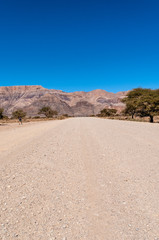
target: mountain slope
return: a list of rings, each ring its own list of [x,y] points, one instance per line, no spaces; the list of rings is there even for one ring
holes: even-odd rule
[[[50,106],[60,114],[67,114],[73,116],[87,116],[99,113],[103,108],[108,107],[116,108],[119,112],[125,105],[121,103],[121,99],[125,96],[127,92],[111,93],[104,90],[99,89],[88,92],[75,92],[69,93],[58,90],[48,89],[44,88],[41,86],[12,86],[10,87],[0,87],[0,107],[3,107],[5,110],[5,114],[10,116],[12,112],[16,109],[21,108],[25,110],[29,116],[34,116],[38,114],[39,108],[46,106]]]

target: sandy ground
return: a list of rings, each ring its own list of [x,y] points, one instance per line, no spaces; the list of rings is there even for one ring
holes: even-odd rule
[[[0,239],[7,240],[19,239],[24,240],[94,240],[159,240],[159,124],[154,124],[111,120],[91,118],[77,118],[58,121],[31,123],[20,126],[16,124],[0,127]]]

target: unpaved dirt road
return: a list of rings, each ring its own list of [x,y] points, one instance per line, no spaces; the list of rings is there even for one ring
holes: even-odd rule
[[[25,240],[100,240],[159,240],[159,124],[155,124],[109,120],[92,118],[76,118],[59,121],[53,121],[27,124],[22,126],[14,125],[7,127],[0,126],[0,239],[7,240],[12,240],[16,239]]]

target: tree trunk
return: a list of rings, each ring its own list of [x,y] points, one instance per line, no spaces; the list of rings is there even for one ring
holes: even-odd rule
[[[132,119],[134,119],[134,114],[132,114]]]
[[[153,120],[153,116],[150,115],[150,122],[153,123],[154,121]]]

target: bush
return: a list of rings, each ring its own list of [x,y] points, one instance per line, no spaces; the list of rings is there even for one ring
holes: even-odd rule
[[[68,114],[63,114],[63,116],[67,118],[68,116],[69,118]]]
[[[102,110],[101,110],[100,114],[98,115],[102,117],[106,117],[115,116],[117,112],[117,110],[116,109],[104,109]]]
[[[40,109],[38,114],[44,114],[47,118],[51,118],[56,115],[58,114],[57,111],[51,109],[51,107],[47,106],[45,106]]]
[[[2,108],[0,108],[0,119],[3,119],[4,116],[3,115],[4,109]]]
[[[4,115],[3,114],[3,118],[4,120],[8,120],[10,118],[8,116]]]
[[[25,112],[21,109],[17,109],[16,111],[12,112],[12,117],[14,118],[18,118],[16,119],[20,118],[24,118],[26,116],[26,112]]]

